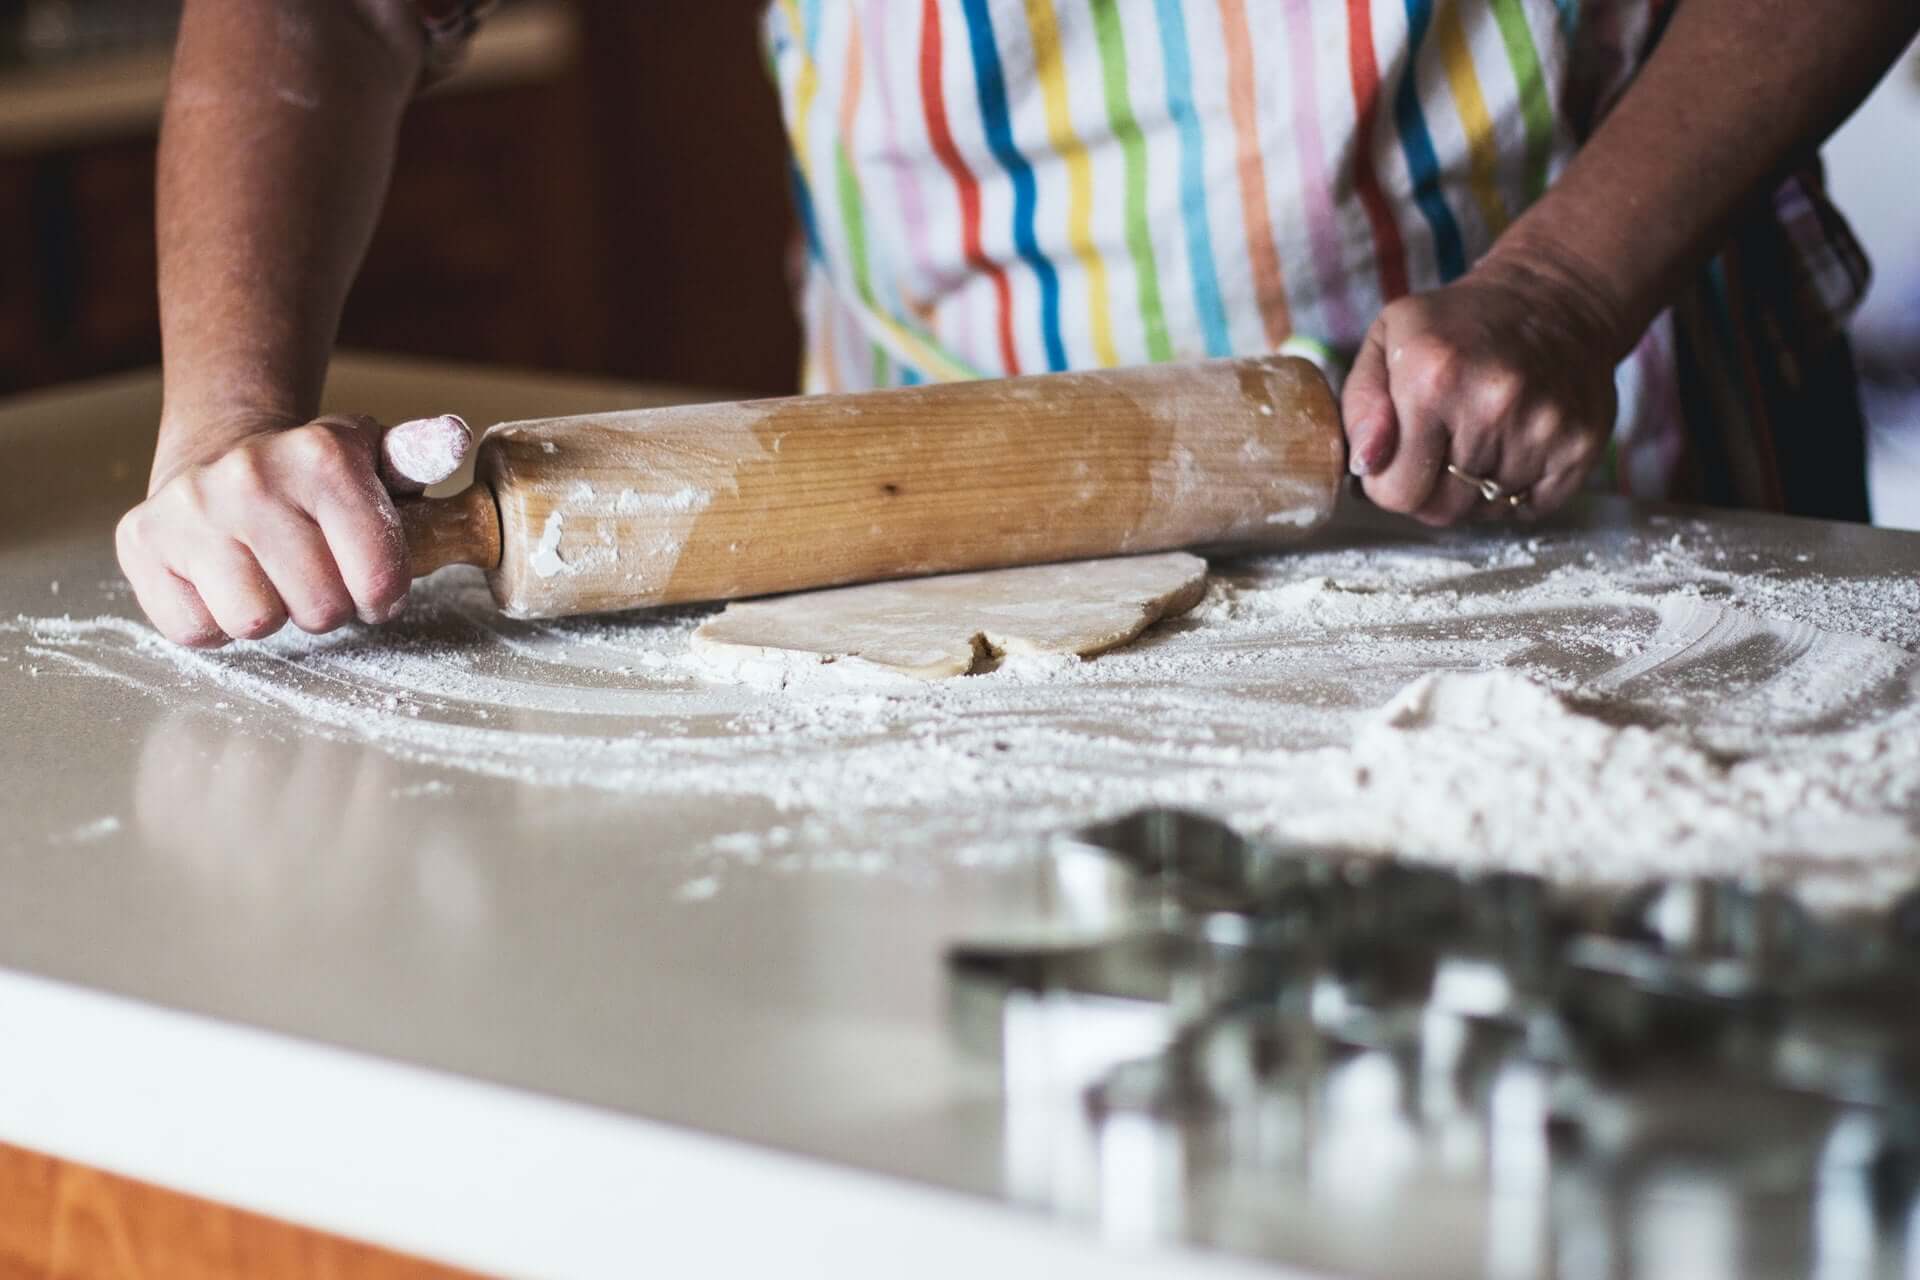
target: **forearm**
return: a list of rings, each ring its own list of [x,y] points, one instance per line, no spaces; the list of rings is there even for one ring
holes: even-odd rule
[[[162,132],[158,181],[159,286],[165,365],[165,403],[153,482],[223,448],[264,421],[302,422],[314,415],[346,293],[370,239],[389,177],[399,121],[420,73],[420,36],[404,0],[190,0],[185,9]]]
[[[1683,0],[1654,55],[1557,184],[1495,245],[1488,264],[1531,272],[1570,273],[1575,291],[1593,300],[1618,359],[1625,354],[1677,291],[1686,274],[1707,256],[1740,206],[1810,154],[1864,97],[1920,27],[1920,11],[1908,0],[1853,0],[1837,5],[1806,4],[1803,0]]]

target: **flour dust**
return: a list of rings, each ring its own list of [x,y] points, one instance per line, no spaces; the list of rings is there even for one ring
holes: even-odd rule
[[[129,618],[23,618],[0,627],[0,680],[55,663],[227,716],[254,732],[326,734],[462,773],[555,789],[553,804],[582,788],[661,815],[694,867],[685,897],[710,897],[741,864],[888,871],[1020,859],[1049,831],[1147,805],[1192,806],[1262,837],[1613,885],[1656,875],[1711,873],[1794,883],[1815,904],[1877,904],[1920,878],[1920,582],[1740,568],[1706,525],[1672,521],[1596,550],[1570,534],[1366,542],[1223,563],[1200,606],[1126,648],[1087,662],[1008,663],[992,673],[930,684],[844,664],[769,667],[755,684],[721,677],[688,648],[689,634],[712,610],[661,610],[553,623],[500,618],[476,573],[455,568],[419,585],[402,623],[315,639],[295,632],[209,654],[175,649]]]

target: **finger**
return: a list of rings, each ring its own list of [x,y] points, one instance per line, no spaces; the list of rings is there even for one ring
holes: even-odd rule
[[[286,622],[286,608],[247,547],[229,538],[208,539],[189,564],[173,571],[191,583],[219,628],[233,638],[260,639],[275,632]]]
[[[1479,517],[1504,506],[1504,502],[1489,502],[1478,483],[1479,478],[1496,479],[1501,473],[1499,436],[1483,428],[1472,433],[1455,431],[1450,459],[1461,475],[1445,470],[1425,503],[1413,515],[1424,523],[1439,526],[1455,524],[1472,517]]]
[[[1399,428],[1390,391],[1383,321],[1376,320],[1363,342],[1342,391],[1342,415],[1349,447],[1349,468],[1355,476],[1378,474],[1390,464],[1398,444]]]
[[[1604,445],[1598,434],[1578,434],[1568,441],[1559,449],[1552,463],[1544,468],[1545,474],[1532,490],[1524,514],[1535,517],[1551,514],[1577,493],[1604,452]]]
[[[1384,333],[1389,391],[1399,431],[1395,453],[1385,469],[1367,478],[1364,487],[1374,501],[1386,509],[1409,514],[1419,511],[1444,477],[1443,468],[1452,455],[1452,437],[1468,419],[1462,412],[1461,357],[1452,345],[1421,330],[1416,323],[1411,337]]]
[[[318,524],[303,514],[276,504],[272,511],[256,514],[244,541],[282,601],[292,622],[311,635],[328,633],[353,619],[359,612]]]
[[[1432,414],[1413,420],[1409,431],[1407,419],[1402,418],[1401,440],[1391,462],[1383,472],[1363,479],[1363,490],[1375,504],[1387,510],[1409,514],[1419,510],[1427,501],[1444,475],[1443,468],[1450,451],[1450,433],[1445,423]]]
[[[379,441],[379,476],[390,492],[397,494],[416,494],[451,477],[465,459],[472,445],[472,433],[467,423],[457,415],[446,415],[403,422],[386,431]]]
[[[1551,514],[1564,505],[1579,489],[1588,470],[1587,466],[1568,466],[1550,472],[1533,486],[1524,505],[1514,512],[1522,520],[1535,520]]]
[[[1527,502],[1514,514],[1542,515],[1563,504],[1580,485],[1603,451],[1604,432],[1584,427],[1556,403],[1543,403],[1534,407],[1510,440],[1509,455],[1519,455],[1525,460],[1502,475],[1502,483],[1516,492],[1525,492]]]
[[[1536,433],[1512,430],[1504,436],[1502,464],[1490,473],[1505,495],[1499,501],[1487,504],[1476,518],[1502,520],[1526,515],[1536,504],[1544,478],[1549,471],[1550,445],[1543,449]]]
[[[316,434],[302,447],[313,452],[301,462],[301,503],[319,526],[340,577],[361,618],[371,624],[388,620],[403,608],[410,584],[404,536],[393,500],[376,477],[373,458],[377,426],[368,418],[340,424],[342,420],[324,420],[335,429]]]
[[[1463,414],[1454,424],[1451,466],[1416,517],[1431,525],[1447,525],[1469,520],[1499,520],[1514,514],[1511,494],[1524,494],[1543,472],[1540,451],[1521,429],[1518,396],[1508,389],[1513,382],[1496,373],[1485,379],[1472,379]],[[1482,481],[1491,481],[1496,493],[1490,498]],[[1488,384],[1496,388],[1490,395]]]
[[[146,503],[124,515],[115,529],[116,556],[143,612],[162,635],[174,643],[194,647],[208,647],[224,643],[227,637],[221,632],[190,585],[169,572],[158,554],[152,548]]]
[[[1541,475],[1540,452],[1523,430],[1528,420],[1525,379],[1511,367],[1483,364],[1466,374],[1455,389],[1446,412],[1453,431],[1451,467],[1415,518],[1434,525],[1449,525],[1465,520],[1505,518],[1513,509],[1505,496],[1524,491]],[[1500,494],[1489,499],[1481,481],[1491,481]]]
[[[373,624],[390,620],[403,610],[411,584],[405,543],[396,509],[385,490],[376,485],[356,496],[323,497],[312,510],[345,588],[362,620]]]
[[[229,637],[213,618],[191,583],[157,564],[127,571],[137,602],[161,635],[176,644],[194,648],[216,648],[228,643]]]

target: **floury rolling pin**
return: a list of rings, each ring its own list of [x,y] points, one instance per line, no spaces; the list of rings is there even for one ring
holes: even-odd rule
[[[1271,545],[1298,538],[1331,516],[1345,469],[1344,442],[1334,398],[1317,368],[1298,358],[1273,356],[724,404],[707,404],[499,424],[479,443],[475,485],[457,497],[400,501],[415,576],[458,562],[484,567],[501,610],[518,617],[545,617],[675,603],[723,600],[884,579],[1194,547]]]

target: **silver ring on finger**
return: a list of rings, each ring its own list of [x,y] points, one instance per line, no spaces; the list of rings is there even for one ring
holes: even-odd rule
[[[1509,491],[1492,478],[1476,476],[1449,462],[1445,468],[1446,472],[1458,480],[1478,490],[1482,499],[1489,503],[1506,506],[1510,509],[1517,509],[1525,505],[1528,500],[1528,492],[1525,488]]]

